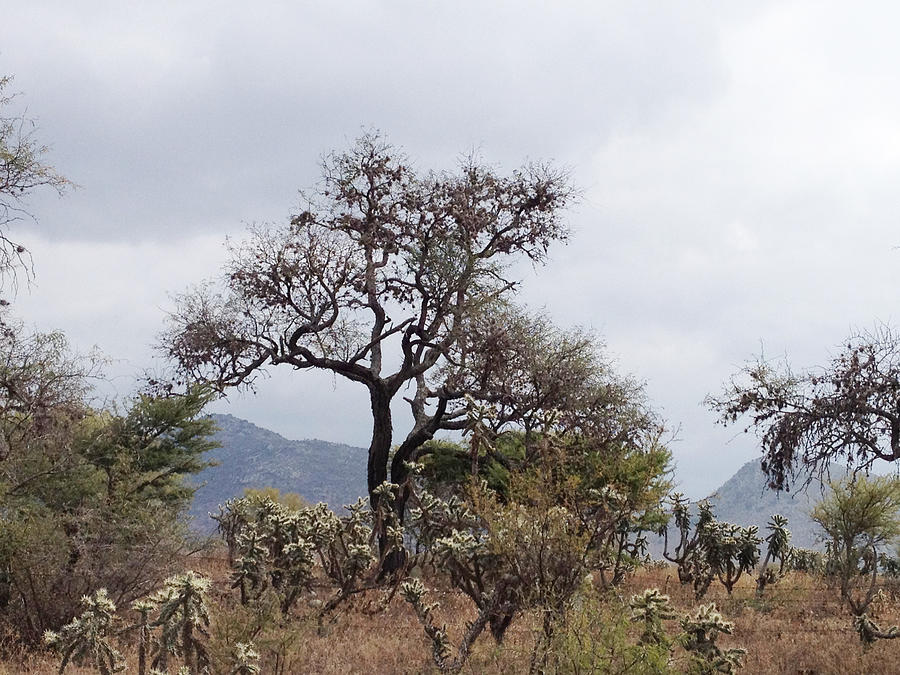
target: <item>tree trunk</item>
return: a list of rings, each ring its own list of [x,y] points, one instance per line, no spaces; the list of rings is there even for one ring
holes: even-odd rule
[[[392,439],[392,419],[390,407],[390,397],[384,385],[370,385],[370,396],[373,418],[373,433],[368,455],[367,482],[371,509],[375,512],[379,505],[375,490],[388,479],[388,462]],[[387,537],[382,525],[382,531],[378,532],[379,557],[383,559],[381,575],[393,572],[404,566],[406,558],[405,551],[387,553]]]
[[[383,385],[374,384],[369,386],[371,406],[373,417],[373,432],[368,454],[367,477],[367,484],[371,506],[374,511],[377,507],[377,499],[374,494],[375,489],[389,478],[387,472],[389,454],[392,441],[392,417],[390,407],[390,396]]]

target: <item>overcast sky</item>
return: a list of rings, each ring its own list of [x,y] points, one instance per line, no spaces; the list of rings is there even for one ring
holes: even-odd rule
[[[13,74],[18,107],[37,119],[53,165],[81,187],[68,195],[35,194],[29,203],[39,222],[21,224],[13,233],[34,252],[37,285],[17,297],[15,312],[39,329],[63,329],[82,351],[96,345],[116,360],[109,369],[120,394],[128,394],[135,374],[152,366],[152,345],[176,292],[215,274],[225,257],[222,241],[254,221],[283,222],[298,204],[297,190],[315,182],[320,155],[347,146],[363,129],[380,128],[423,169],[452,168],[460,155],[474,149],[503,172],[529,160],[550,160],[569,168],[584,197],[569,215],[573,236],[570,245],[555,249],[548,267],[528,272],[520,298],[534,307],[544,306],[560,324],[593,326],[605,339],[620,368],[645,382],[653,405],[681,432],[673,447],[681,488],[693,497],[705,495],[758,453],[753,439],[719,427],[700,402],[760,349],[800,366],[824,363],[850,331],[895,319],[900,283],[900,44],[896,39],[900,8],[896,3],[788,2],[317,2],[247,3],[212,2],[94,3],[0,1],[0,73]],[[370,431],[366,393],[324,377],[286,371],[260,383],[257,395],[236,396],[214,406],[293,438],[318,438],[367,446]]]

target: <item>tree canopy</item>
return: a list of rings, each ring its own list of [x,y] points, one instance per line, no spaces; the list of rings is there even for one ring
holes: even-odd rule
[[[732,424],[746,417],[750,420],[744,431],[755,430],[760,439],[764,454],[762,465],[773,488],[786,488],[801,470],[823,474],[832,460],[843,460],[852,469],[867,469],[878,460],[893,462],[900,460],[900,336],[886,326],[875,331],[851,336],[827,366],[795,373],[787,363],[773,363],[760,358],[743,369],[728,383],[721,397],[708,397],[707,404],[720,415],[721,424]]]
[[[322,181],[285,226],[253,226],[246,241],[230,244],[230,261],[219,284],[209,283],[181,296],[162,341],[163,349],[186,375],[225,387],[250,386],[261,371],[272,366],[326,370],[363,385],[369,390],[373,420],[367,475],[370,494],[389,477],[388,464],[395,431],[389,403],[407,386],[413,422],[392,460],[390,478],[397,484],[405,477],[404,462],[439,429],[465,428],[465,395],[505,404],[505,393],[494,388],[499,370],[493,356],[515,348],[502,346],[519,338],[506,320],[516,282],[510,275],[510,264],[523,259],[542,263],[551,244],[568,236],[561,215],[575,195],[564,173],[545,165],[528,165],[504,177],[470,157],[456,171],[418,175],[403,154],[375,134],[369,134],[345,152],[332,154],[323,161]]]

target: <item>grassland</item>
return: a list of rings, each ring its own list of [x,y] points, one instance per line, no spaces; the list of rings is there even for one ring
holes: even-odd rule
[[[384,608],[380,591],[357,597],[321,626],[315,618],[316,608],[307,603],[287,624],[241,608],[228,584],[228,568],[223,554],[186,562],[215,580],[210,599],[213,620],[210,629],[209,646],[216,672],[226,672],[224,664],[234,643],[256,630],[253,637],[264,657],[262,673],[434,673],[429,646],[411,608],[397,595]],[[785,673],[809,675],[891,674],[900,672],[900,641],[883,641],[864,651],[836,591],[817,578],[793,572],[767,591],[766,598],[756,599],[752,580],[743,578],[730,598],[720,586],[713,586],[703,602],[715,602],[724,615],[735,624],[734,635],[721,638],[725,646],[741,646],[747,650],[743,673]],[[477,642],[464,673],[526,673],[540,617],[528,614],[513,624],[503,645],[498,648],[486,633]],[[619,592],[622,599],[647,587],[658,587],[671,596],[673,606],[682,614],[699,606],[688,587],[680,587],[673,569],[645,569],[633,575]],[[52,654],[31,652],[16,647],[12,635],[4,639],[7,655],[0,665],[0,674],[33,673],[39,675],[57,673],[58,661]],[[440,602],[439,617],[447,622],[451,637],[459,636],[474,613],[466,598],[452,591],[437,589],[434,597]],[[900,601],[886,587],[884,598],[877,603],[878,621],[891,625],[900,622]],[[127,646],[123,649],[134,673],[135,651]],[[96,672],[90,669],[71,667],[65,672],[75,674]]]

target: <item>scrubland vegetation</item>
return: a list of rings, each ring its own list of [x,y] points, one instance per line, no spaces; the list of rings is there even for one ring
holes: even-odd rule
[[[160,341],[176,372],[168,379],[150,380],[128,401],[101,405],[90,393],[102,359],[72,353],[63,335],[30,332],[5,312],[0,332],[0,659],[8,672],[186,673],[425,672],[570,673],[893,672],[900,564],[892,554],[900,531],[900,484],[896,479],[855,477],[833,485],[813,514],[822,529],[826,553],[791,548],[788,522],[775,513],[765,531],[718,521],[712,507],[670,493],[670,436],[636,380],[617,372],[596,336],[582,329],[565,330],[514,302],[514,262],[543,262],[550,244],[567,237],[561,214],[576,194],[563,173],[535,164],[504,176],[470,158],[454,172],[417,176],[401,153],[375,134],[324,161],[322,184],[285,227],[255,227],[245,242],[231,245],[231,259],[221,280],[183,294]],[[220,506],[218,542],[197,542],[182,522],[192,491],[185,479],[203,468],[212,428],[203,406],[230,387],[248,386],[265,368],[324,369],[368,388],[374,429],[367,463],[368,493],[342,514],[262,487]],[[900,457],[896,342],[889,333],[854,338],[826,374],[794,376],[757,363],[708,403],[730,424],[747,415],[760,435],[771,485],[784,488],[799,465],[815,468],[837,456],[857,468]],[[22,179],[0,187],[0,223],[32,188],[65,189],[66,181],[43,163],[43,151],[14,121],[0,124],[7,175]],[[403,395],[413,423],[396,444],[393,400]],[[0,266],[9,274],[26,252],[0,237]],[[648,538],[664,537],[664,562],[648,559]],[[435,439],[440,431],[455,431],[457,441]]]

